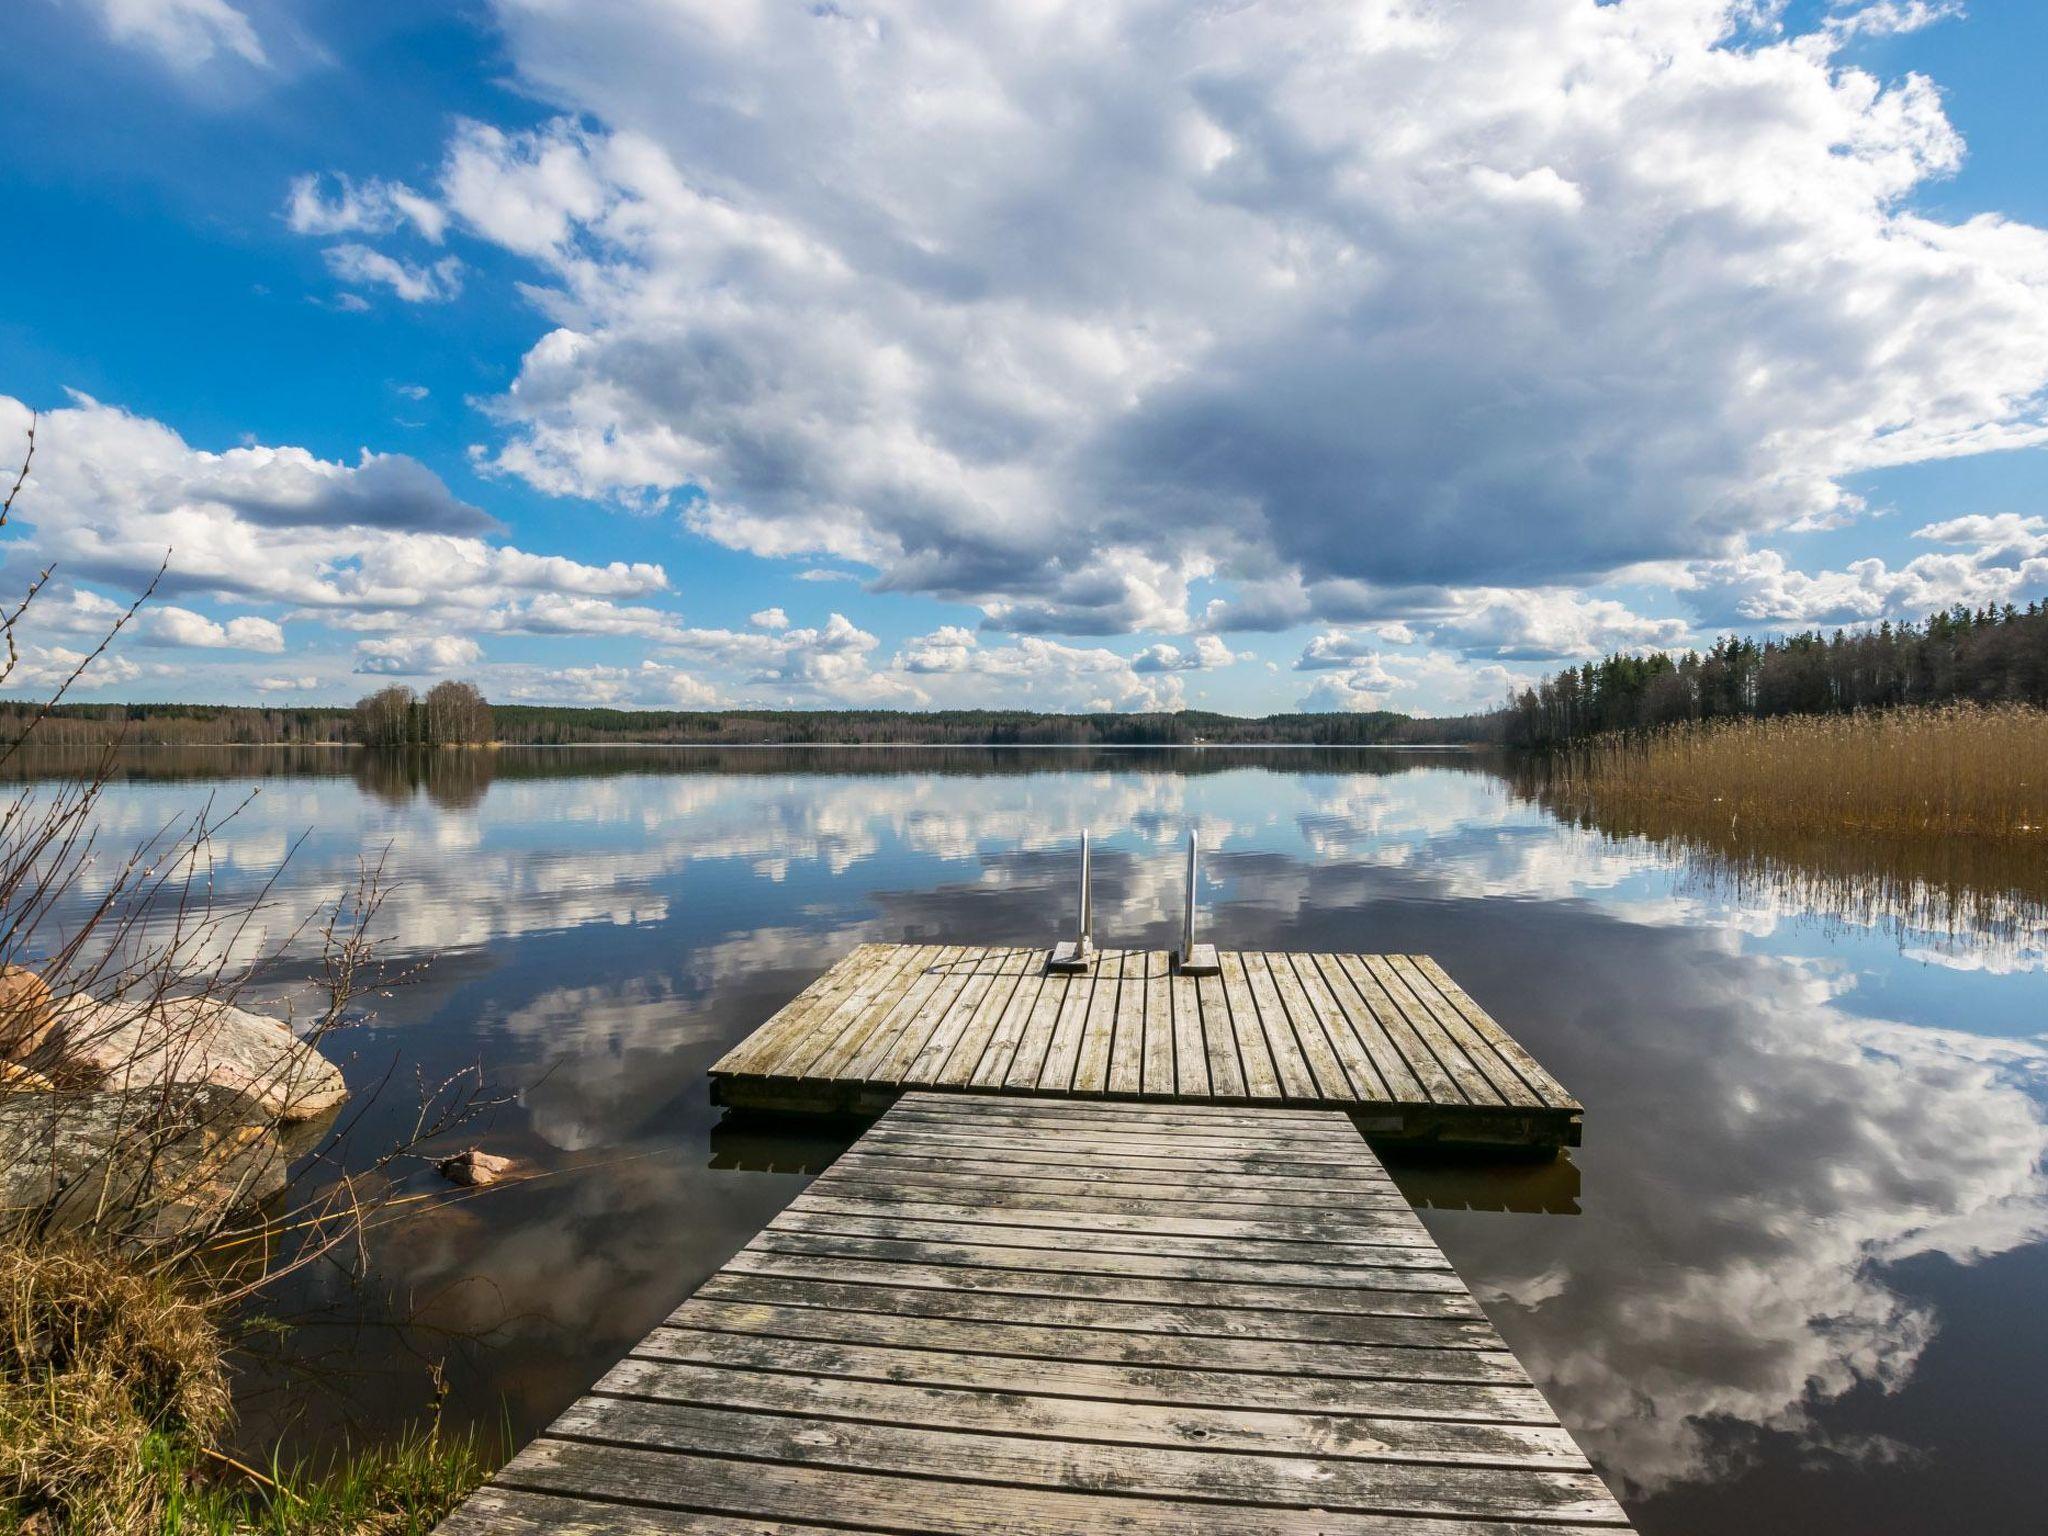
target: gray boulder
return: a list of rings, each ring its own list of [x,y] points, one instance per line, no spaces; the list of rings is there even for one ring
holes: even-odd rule
[[[57,1091],[0,1094],[0,1233],[31,1223],[58,1231],[94,1224],[141,1237],[172,1237],[205,1226],[226,1213],[257,1205],[283,1190],[292,1153],[264,1121],[263,1111],[242,1094],[201,1083],[127,1092]]]

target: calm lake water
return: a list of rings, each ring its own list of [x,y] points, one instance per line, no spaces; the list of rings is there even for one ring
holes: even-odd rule
[[[200,806],[253,798],[216,838],[216,893],[246,898],[292,853],[269,909],[240,942],[250,952],[353,878],[359,856],[388,849],[387,957],[425,969],[332,1046],[370,1106],[354,1138],[366,1150],[414,1112],[415,1086],[478,1064],[498,1105],[465,1141],[517,1156],[550,1177],[375,1229],[368,1289],[322,1267],[277,1300],[294,1325],[282,1362],[253,1378],[250,1436],[373,1432],[428,1410],[438,1366],[453,1417],[507,1423],[519,1441],[543,1425],[788,1201],[842,1144],[722,1130],[707,1102],[703,1070],[857,941],[1049,942],[1068,916],[1078,830],[1096,835],[1098,941],[1163,947],[1173,939],[1185,829],[1203,834],[1210,936],[1225,947],[1429,951],[1586,1103],[1585,1146],[1552,1167],[1395,1166],[1427,1224],[1645,1532],[2040,1531],[2048,1393],[2048,935],[2035,908],[1924,932],[1894,870],[1873,900],[1836,859],[1822,879],[1729,877],[1677,847],[1564,824],[1515,792],[1511,774],[1460,753],[1352,751],[1055,752],[534,749],[407,766],[344,752],[134,752],[106,800],[103,846],[119,847]],[[407,1187],[446,1188],[419,1167]]]

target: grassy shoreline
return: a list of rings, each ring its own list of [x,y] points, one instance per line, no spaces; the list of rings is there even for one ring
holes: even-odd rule
[[[224,1449],[233,1421],[226,1362],[232,1343],[220,1324],[218,1300],[204,1287],[150,1272],[116,1248],[0,1240],[0,1534],[17,1536],[422,1536],[487,1476],[503,1449],[476,1431],[448,1433],[432,1419],[381,1445],[347,1449],[326,1460],[248,1466]]]

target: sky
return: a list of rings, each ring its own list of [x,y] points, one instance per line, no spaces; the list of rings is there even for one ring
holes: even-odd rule
[[[17,461],[36,413],[37,455],[0,544],[11,592],[48,566],[7,692],[34,695],[68,673],[162,566],[155,592],[77,698],[341,704],[381,686],[470,678],[493,700],[630,706],[1471,711],[1586,658],[2048,597],[2048,183],[2037,163],[2048,10],[2029,0],[1208,0],[1019,0],[1005,6],[890,0],[14,0],[0,57],[0,460]]]

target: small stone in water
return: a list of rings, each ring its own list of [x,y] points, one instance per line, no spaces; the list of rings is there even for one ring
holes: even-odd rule
[[[513,1170],[515,1164],[511,1158],[490,1154],[472,1148],[442,1159],[437,1166],[439,1172],[452,1182],[466,1186],[485,1186],[496,1182]]]

